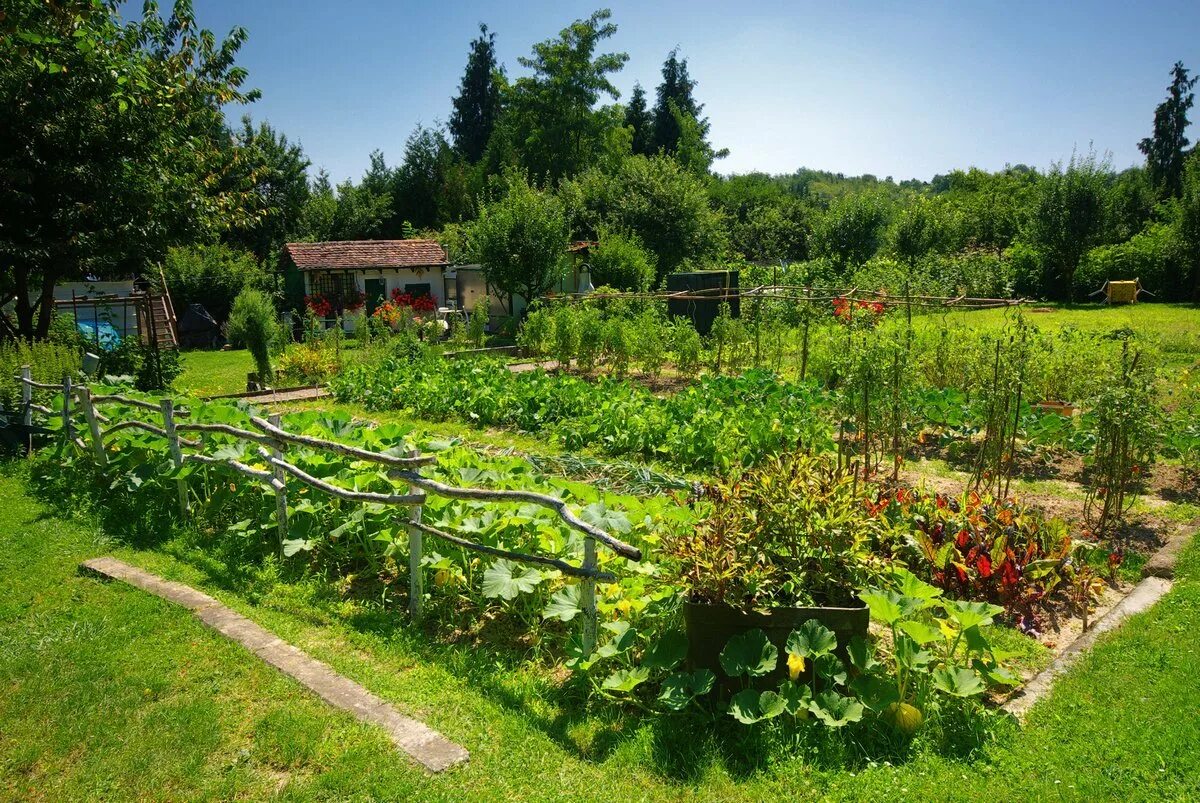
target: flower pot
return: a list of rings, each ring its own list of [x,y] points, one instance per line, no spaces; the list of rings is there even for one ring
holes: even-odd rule
[[[757,679],[756,684],[765,687],[775,685],[786,676],[786,641],[791,632],[810,619],[814,619],[836,634],[838,644],[836,653],[844,659],[846,646],[854,636],[867,637],[870,611],[865,607],[837,607],[773,608],[766,612],[747,611],[731,606],[684,602],[683,612],[688,642],[688,663],[692,669],[707,668],[713,671],[719,679],[726,680],[718,656],[732,637],[754,629],[761,629],[779,651],[780,659],[774,671],[768,676]],[[805,679],[812,667],[806,667]]]

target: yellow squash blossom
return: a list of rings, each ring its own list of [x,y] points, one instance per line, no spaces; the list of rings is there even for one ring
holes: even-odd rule
[[[805,661],[802,656],[795,654],[789,654],[787,662],[790,680],[796,681],[805,668]]]

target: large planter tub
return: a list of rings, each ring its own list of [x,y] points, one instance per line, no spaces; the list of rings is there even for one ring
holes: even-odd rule
[[[692,669],[709,668],[721,679],[725,679],[719,660],[720,653],[733,636],[755,629],[761,629],[779,651],[780,659],[774,672],[759,680],[759,685],[767,686],[776,684],[786,676],[786,641],[791,632],[810,619],[814,619],[835,633],[838,642],[837,653],[845,660],[845,647],[854,636],[867,638],[869,615],[867,607],[847,607],[775,608],[767,612],[747,611],[729,606],[684,602],[683,611],[688,641],[688,662]]]

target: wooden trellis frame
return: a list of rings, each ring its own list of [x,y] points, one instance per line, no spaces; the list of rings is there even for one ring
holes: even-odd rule
[[[563,499],[531,491],[452,486],[421,475],[421,468],[436,462],[436,456],[413,451],[400,457],[284,430],[277,415],[266,418],[251,414],[252,431],[226,424],[189,421],[190,411],[177,407],[172,399],[164,398],[157,404],[117,394],[93,395],[87,386],[72,386],[68,376],[61,385],[33,382],[25,365],[20,378],[26,398],[34,388],[63,393],[63,417],[66,441],[86,450],[88,443],[74,436],[70,421],[72,400],[86,419],[92,455],[101,468],[107,465],[105,440],[121,430],[139,429],[165,439],[173,462],[178,467],[188,463],[232,469],[273,489],[276,498],[280,546],[287,537],[287,478],[346,501],[407,507],[410,581],[409,614],[414,621],[421,620],[423,603],[421,560],[425,534],[467,550],[520,562],[548,566],[580,580],[583,621],[582,645],[590,652],[597,636],[596,581],[613,582],[617,578],[599,568],[596,550],[597,541],[617,555],[640,562],[642,551],[580,518]],[[522,553],[478,543],[420,521],[427,494],[468,501],[533,504],[553,511],[564,524],[584,536],[584,556],[580,566],[559,559]],[[302,448],[385,465],[389,476],[409,486],[406,493],[386,493],[349,490],[315,477],[285,459],[288,448]],[[257,468],[236,460],[218,458],[198,452],[184,452],[184,447],[199,449],[203,441],[189,439],[180,433],[219,434],[257,445],[257,455],[269,468]],[[121,404],[160,414],[161,425],[131,418],[103,428],[111,420],[96,408],[102,404]],[[191,512],[186,480],[178,479],[179,511],[185,517]],[[53,411],[35,404],[31,408],[48,415]]]
[[[979,309],[1002,308],[1028,304],[1025,298],[1009,299],[961,296],[939,296],[907,293],[897,295],[878,290],[864,290],[857,287],[843,288],[802,285],[772,284],[749,288],[731,287],[719,287],[672,291],[621,292],[555,294],[546,298],[552,302],[576,303],[620,299],[642,300],[729,301],[735,299],[759,298],[769,300],[811,303],[847,300],[879,302],[889,307],[946,309]]]

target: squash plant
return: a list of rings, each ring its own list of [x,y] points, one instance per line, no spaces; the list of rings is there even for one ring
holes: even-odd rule
[[[1000,662],[1004,656],[993,649],[983,632],[1004,609],[989,603],[944,599],[942,589],[924,582],[900,566],[893,569],[893,588],[870,588],[859,595],[869,608],[873,620],[890,629],[890,649],[877,657],[875,650],[864,641],[851,645],[849,656],[857,677],[850,683],[864,705],[893,722],[900,730],[910,733],[920,726],[928,712],[937,712],[942,696],[967,699],[981,696],[990,684],[1012,686],[1020,680]]]
[[[947,699],[970,700],[979,698],[990,686],[1013,686],[1019,679],[1001,663],[1005,655],[993,649],[982,631],[1002,609],[988,603],[943,599],[942,590],[897,567],[887,587],[870,588],[859,594],[875,620],[888,627],[890,638],[877,644],[856,636],[845,645],[846,661],[839,657],[837,635],[815,620],[808,620],[788,636],[785,652],[788,675],[776,689],[760,689],[754,681],[773,672],[782,657],[762,630],[752,630],[731,638],[719,657],[723,671],[743,685],[729,700],[728,714],[747,726],[789,715],[793,723],[811,721],[836,729],[872,716],[884,720],[908,736],[920,728],[928,716],[939,714]],[[813,670],[806,684],[801,677],[809,665]]]

